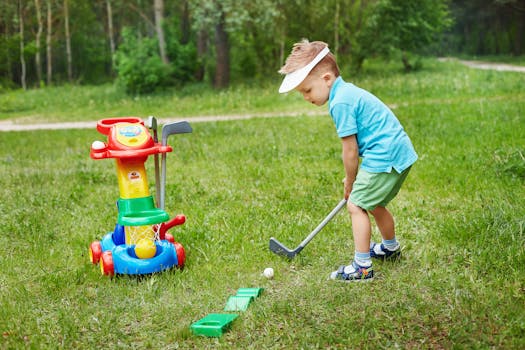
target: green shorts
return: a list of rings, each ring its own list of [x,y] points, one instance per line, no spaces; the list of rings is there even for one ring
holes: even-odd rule
[[[410,170],[410,167],[400,173],[394,170],[390,173],[371,173],[360,168],[354,182],[350,196],[350,201],[357,206],[361,208],[369,211],[374,209],[378,206],[385,207],[398,193]]]

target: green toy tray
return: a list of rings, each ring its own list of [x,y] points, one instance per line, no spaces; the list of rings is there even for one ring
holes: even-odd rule
[[[190,329],[196,334],[208,337],[219,337],[228,330],[231,324],[238,316],[237,314],[210,314],[190,325]]]

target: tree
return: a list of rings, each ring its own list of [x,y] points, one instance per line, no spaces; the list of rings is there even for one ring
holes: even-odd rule
[[[410,53],[415,53],[433,42],[452,23],[447,4],[449,0],[380,0],[372,7],[371,12],[366,21],[365,27],[359,36],[359,54],[362,59],[377,54],[388,56],[395,52],[401,52],[402,61],[406,71],[413,69],[413,65],[409,58]]]
[[[215,64],[213,78],[214,85],[219,88],[225,87],[229,84],[232,68],[232,54],[237,55],[235,61],[237,65],[241,65],[242,74],[253,76],[253,70],[259,68],[261,72],[269,67],[275,72],[277,64],[274,48],[284,32],[280,23],[275,24],[280,14],[278,10],[282,0],[261,0],[257,1],[245,0],[195,0],[190,2],[190,7],[193,17],[193,29],[199,33],[198,52],[203,53],[203,47],[208,49],[203,56],[199,57],[204,63],[214,60]],[[213,45],[206,45],[201,41],[205,39],[210,40]],[[275,67],[271,66],[275,61]]]
[[[113,18],[111,0],[106,0],[107,24],[108,22],[108,36],[110,45],[111,61],[111,69],[113,70],[115,67],[115,54],[116,50],[114,37],[113,22]]]
[[[70,82],[73,80],[72,67],[72,63],[71,42],[71,38],[69,22],[69,7],[68,0],[64,0],[63,6],[64,12],[65,37],[66,41],[66,47],[67,69],[67,73],[68,79]]]
[[[214,83],[215,87],[221,88],[225,88],[229,85],[230,77],[229,39],[228,34],[225,27],[225,15],[220,6],[218,7],[221,8],[219,20],[215,25],[215,44],[217,61],[216,62],[216,67]]]
[[[165,39],[163,26],[164,16],[164,0],[154,0],[155,28],[156,30],[160,56],[164,64],[169,64],[169,60],[166,51],[166,43]]]
[[[47,85],[51,85],[52,81],[52,71],[53,73],[52,66],[52,41],[51,43],[52,37],[52,10],[51,6],[52,6],[51,0],[47,0],[47,22],[46,45],[46,51],[47,73]]]
[[[213,82],[215,87],[220,88],[226,87],[229,83],[230,74],[229,57],[230,52],[228,34],[226,26],[226,15],[223,2],[216,0],[205,0],[203,1],[195,1],[191,2],[193,12],[195,20],[194,25],[199,34],[201,40],[210,36],[204,33],[212,33],[214,39],[216,58],[215,72]],[[199,54],[205,54],[202,49],[209,47],[202,42],[199,42],[198,49]],[[206,61],[206,57],[199,57],[201,61]]]
[[[228,86],[231,82],[275,76],[292,44],[304,38],[326,41],[343,66],[353,62],[358,68],[366,58],[380,55],[400,57],[406,70],[413,69],[417,63],[417,56],[423,53],[512,54],[523,54],[525,49],[525,0],[234,0],[0,0],[0,89],[45,81],[48,85],[74,79],[79,83],[96,83],[113,79],[116,53],[123,42],[122,29],[129,26],[137,45],[128,44],[130,59],[135,55],[131,49],[139,49],[142,60],[136,60],[137,67],[148,77],[148,91],[156,81],[166,86],[197,80],[209,80],[218,88]],[[439,35],[451,22],[453,17],[456,24],[444,35]],[[144,60],[153,63],[152,70],[145,69]],[[148,44],[138,45],[142,39],[148,39]]]
[[[35,58],[35,63],[37,75],[38,85],[42,80],[42,74],[41,51],[41,38],[43,30],[43,23],[41,13],[41,4],[40,0],[35,0],[35,7],[37,19],[38,27],[35,40],[36,49]]]
[[[464,53],[478,55],[501,54],[509,54],[520,55],[525,53],[525,0],[452,0],[450,8],[455,20],[455,24],[445,37],[445,49],[453,53]]]
[[[24,42],[24,22],[23,5],[23,1],[19,0],[19,14],[18,18],[19,24],[20,46],[20,51],[21,73],[21,84],[24,90],[28,89],[27,88],[26,81],[26,64],[24,54],[25,49]]]
[[[136,94],[149,93],[160,87],[167,85],[170,75],[170,67],[162,62],[158,52],[158,45],[155,38],[140,38],[135,34],[131,28],[124,28],[123,33],[123,41],[116,53],[116,67],[118,74],[118,81],[128,93]]]

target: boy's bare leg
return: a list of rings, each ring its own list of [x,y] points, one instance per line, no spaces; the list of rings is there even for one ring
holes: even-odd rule
[[[386,207],[377,207],[370,212],[374,217],[377,226],[384,240],[392,240],[395,236],[395,225],[393,217]]]
[[[352,223],[353,237],[354,235],[355,250],[358,252],[369,252],[370,247],[371,231],[371,224],[370,219],[367,212],[363,209],[350,202],[349,201],[347,206],[351,217]]]
[[[372,266],[370,247],[371,229],[371,224],[368,212],[350,202],[348,202],[347,206],[352,222],[352,228],[354,239],[355,250],[354,254],[354,258],[350,265],[340,266],[338,270],[334,271],[330,274],[330,278],[334,280],[352,281],[365,280],[371,280],[374,276],[374,272]]]

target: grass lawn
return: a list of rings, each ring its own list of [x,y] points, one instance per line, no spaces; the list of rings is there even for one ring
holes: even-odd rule
[[[90,143],[104,138],[95,129],[0,133],[0,271],[0,348],[57,348],[218,349],[479,348],[523,349],[525,340],[525,74],[473,70],[453,62],[429,61],[426,70],[409,75],[370,66],[368,74],[357,77],[355,83],[372,91],[391,106],[409,133],[420,157],[392,207],[404,251],[402,260],[375,264],[377,276],[372,283],[346,284],[326,281],[330,272],[349,260],[354,251],[348,215],[340,213],[292,262],[270,253],[267,240],[273,235],[289,247],[295,247],[341,199],[343,170],[340,158],[340,144],[329,116],[301,116],[287,119],[286,113],[317,110],[294,95],[278,96],[275,87],[232,89],[214,96],[211,92],[186,96],[154,95],[149,102],[122,97],[130,106],[120,106],[111,98],[86,105],[83,95],[110,96],[112,87],[71,87],[71,97],[61,88],[0,95],[2,119],[21,118],[26,121],[92,120],[119,115],[157,116],[191,115],[283,112],[283,117],[193,124],[194,133],[170,137],[174,152],[169,155],[166,207],[169,214],[185,213],[187,223],[170,231],[187,250],[186,268],[139,278],[101,276],[99,268],[89,264],[88,245],[113,229],[117,215],[114,203],[119,196],[114,161],[89,159]],[[219,339],[192,336],[189,325],[210,313],[221,313],[228,297],[242,287],[265,287],[265,292],[232,324],[232,329]],[[261,276],[265,266],[276,269],[273,281]],[[147,165],[153,192],[153,161],[149,159]],[[34,101],[47,101],[54,101],[45,107]],[[28,110],[19,110],[26,100]]]

